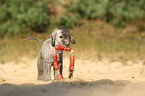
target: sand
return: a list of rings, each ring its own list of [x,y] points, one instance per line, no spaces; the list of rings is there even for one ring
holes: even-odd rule
[[[26,58],[21,58],[19,61],[15,62],[8,62],[4,64],[0,64],[0,96],[145,96],[145,71],[143,63],[145,63],[143,61],[139,60],[135,62],[130,61],[132,60],[126,62],[126,64],[123,63],[118,61],[110,61],[109,59],[95,60],[76,59],[74,75],[72,79],[67,79],[69,71],[68,73],[69,60],[68,58],[64,58],[64,64],[63,75],[65,79],[59,81],[57,80],[53,80],[53,73],[52,76],[52,80],[47,82],[39,81],[37,81],[37,68],[36,59],[30,60],[32,59]]]

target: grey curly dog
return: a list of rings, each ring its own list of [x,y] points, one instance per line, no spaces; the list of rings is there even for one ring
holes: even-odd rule
[[[70,41],[73,44],[75,44],[75,39],[73,39],[73,38],[69,33],[66,27],[62,26],[59,26],[54,29],[54,30],[50,35],[50,39],[48,39],[44,42],[41,41],[41,40],[34,38],[28,38],[23,40],[26,40],[33,39],[38,41],[42,43],[43,44],[41,50],[40,50],[37,62],[38,73],[37,80],[39,80],[46,81],[51,80],[51,66],[53,66],[53,61],[53,56],[54,46],[57,45],[61,44],[63,47],[67,47],[70,46]],[[57,59],[59,67],[59,71],[62,76],[63,63],[62,65],[63,59],[63,50],[58,50],[56,51],[57,57]],[[53,67],[54,73],[54,78],[57,79],[58,79],[57,75],[58,75],[56,71]]]

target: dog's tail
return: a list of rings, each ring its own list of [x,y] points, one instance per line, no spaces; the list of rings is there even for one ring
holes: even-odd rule
[[[40,40],[36,38],[27,38],[22,40],[32,40],[30,39],[36,40],[43,44],[43,41]]]

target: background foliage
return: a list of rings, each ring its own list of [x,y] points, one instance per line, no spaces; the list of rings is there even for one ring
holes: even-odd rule
[[[1,21],[0,28],[0,36],[9,35],[20,34],[24,34],[24,33],[32,31],[41,32],[46,30],[50,22],[49,10],[47,9],[47,5],[51,2],[48,0],[43,0],[43,2],[39,0],[1,0],[0,9],[0,23]]]
[[[99,19],[107,21],[105,22],[110,22],[114,25],[118,27],[122,27],[126,25],[126,23],[131,21],[133,20],[142,19],[140,18],[145,18],[145,0],[73,0],[75,1],[70,4],[65,4],[64,6],[67,10],[67,12],[70,12],[74,14],[76,13],[82,17],[80,18],[87,18],[88,20],[93,19]]]
[[[54,25],[64,25],[71,28],[72,27],[79,26],[83,24],[83,20],[101,20],[112,23],[114,26],[119,27],[124,27],[128,22],[140,20],[144,20],[145,18],[145,0],[75,0],[70,2],[66,4],[60,4],[65,8],[66,12],[58,16],[55,13],[51,12],[51,7],[48,7],[49,4],[53,4],[51,1],[53,0],[0,0],[0,37],[11,36],[18,35],[22,35],[33,32],[46,32],[49,26]]]

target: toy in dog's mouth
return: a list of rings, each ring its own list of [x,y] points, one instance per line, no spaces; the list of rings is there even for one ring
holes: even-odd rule
[[[53,48],[55,48],[55,50],[60,50],[71,51],[71,47],[64,47],[61,45],[57,45]]]
[[[73,54],[74,51],[70,48],[72,47],[64,47],[61,45],[57,45],[53,48],[55,48],[55,50],[60,50],[71,51],[70,61],[69,72],[69,78],[72,78],[74,69],[74,66],[75,58]],[[57,53],[56,55],[54,51],[53,58],[54,67],[58,74],[58,79],[63,79],[63,77],[59,72],[59,67],[57,61]]]

